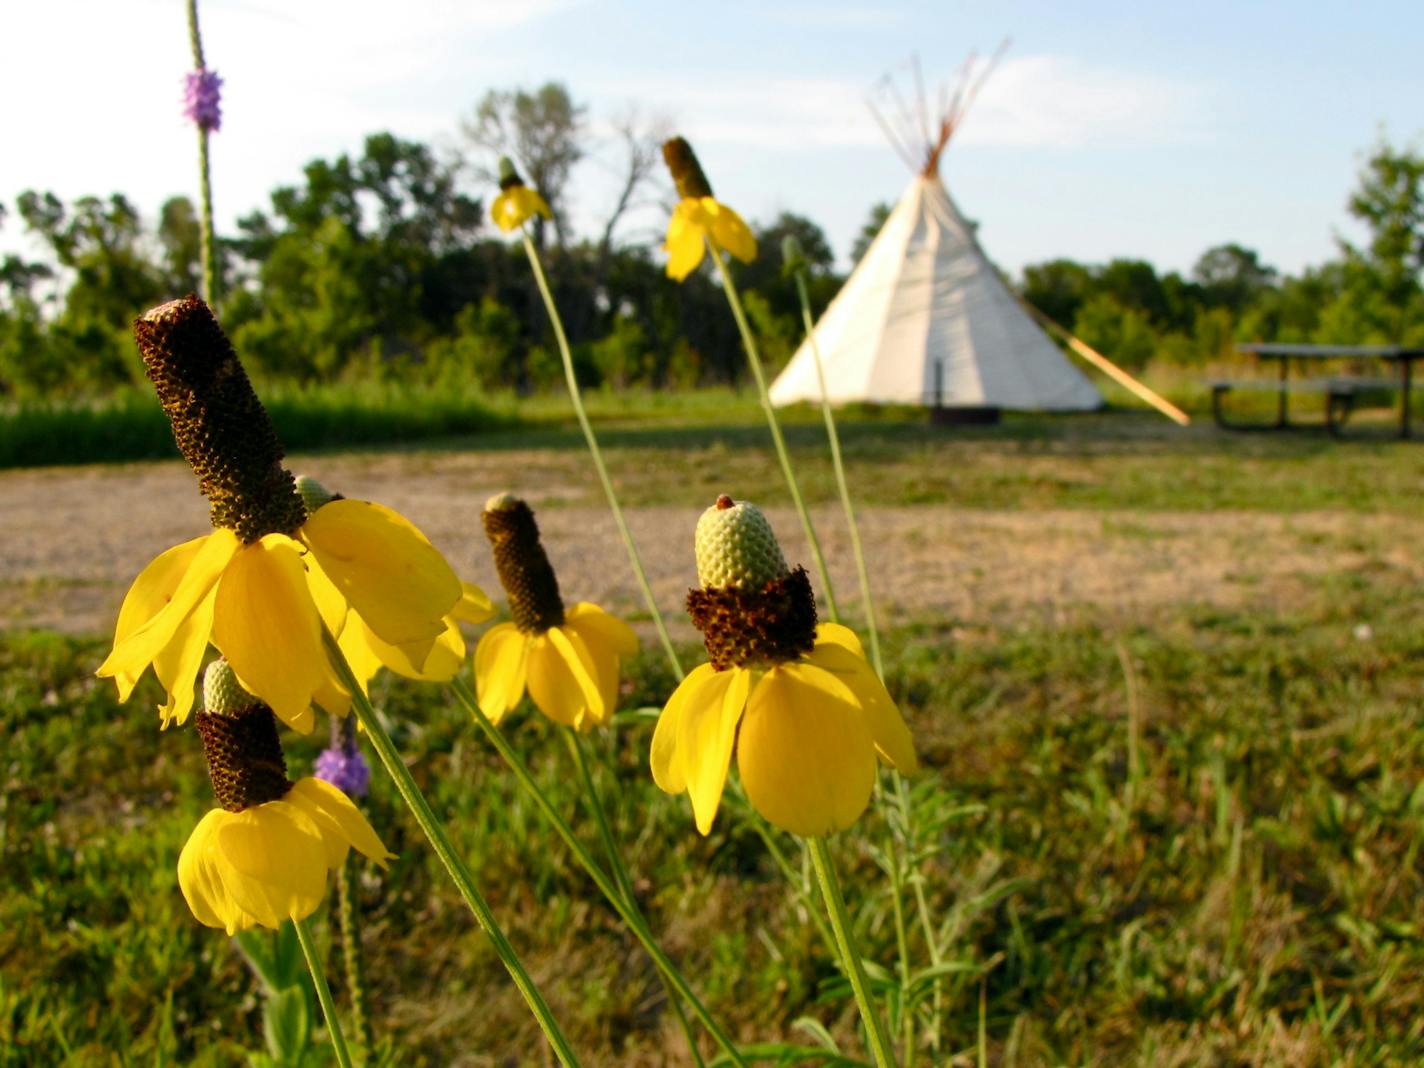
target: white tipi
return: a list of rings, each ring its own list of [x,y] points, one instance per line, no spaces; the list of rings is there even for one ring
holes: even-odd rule
[[[1094,409],[1104,402],[1097,389],[1062,353],[1021,307],[979,247],[972,226],[960,215],[939,176],[940,157],[983,79],[983,73],[972,85],[966,76],[939,123],[939,137],[925,140],[925,155],[914,161],[906,137],[898,137],[876,112],[897,151],[918,171],[867,252],[814,328],[769,390],[774,405],[821,400],[821,388],[812,345],[813,338],[823,363],[827,395],[832,402],[864,401],[931,405],[952,408],[993,408],[1060,411]]]

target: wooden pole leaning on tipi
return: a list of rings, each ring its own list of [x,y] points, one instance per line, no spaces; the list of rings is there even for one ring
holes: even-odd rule
[[[1189,415],[1105,357],[1041,311],[1020,294],[1015,294],[1024,308],[1034,319],[1051,332],[1061,337],[1072,351],[1179,425],[1186,426],[1191,422]]]

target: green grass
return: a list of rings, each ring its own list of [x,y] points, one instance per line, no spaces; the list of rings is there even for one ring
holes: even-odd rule
[[[287,450],[315,451],[357,445],[397,444],[471,434],[516,423],[512,415],[496,411],[480,397],[432,389],[406,389],[376,383],[312,388],[281,387],[263,391],[264,401]],[[30,402],[0,408],[0,468],[129,461],[177,457],[170,428],[150,390],[133,389],[102,400]]]
[[[911,719],[926,767],[914,789],[921,826],[940,824],[923,876],[930,903],[964,969],[947,981],[939,1062],[974,1047],[982,987],[991,1060],[1005,1064],[1401,1064],[1424,1058],[1424,943],[1419,923],[1424,764],[1416,669],[1424,644],[1415,597],[1396,582],[1339,580],[1294,615],[1264,616],[1185,606],[1177,622],[1156,631],[1110,628],[1089,619],[1061,630],[1026,624],[994,629],[928,621],[891,632],[891,686]],[[261,1043],[254,981],[226,939],[193,923],[175,886],[174,863],[183,839],[211,800],[192,726],[158,733],[148,688],[122,709],[92,673],[100,644],[34,633],[0,640],[0,705],[7,742],[0,847],[0,1064],[227,1064]],[[654,973],[553,840],[471,725],[436,691],[386,684],[378,694],[419,777],[589,1065],[656,1065],[676,1043]],[[684,800],[659,795],[645,771],[651,723],[639,719],[602,738],[606,791],[645,909],[714,1012],[745,1040],[805,1039],[789,1023],[808,1014],[854,1052],[853,1012],[813,927],[733,805],[706,840],[694,834]],[[369,870],[361,882],[377,1030],[398,1040],[408,1064],[532,1063],[538,1038],[518,999],[385,781],[378,782],[368,810],[398,858],[385,876]],[[889,966],[894,942],[885,885],[872,860],[883,827],[872,817],[835,843],[867,956]],[[523,714],[510,732],[564,811],[579,810],[562,749],[537,715]],[[634,665],[624,707],[659,703],[671,683],[652,650]],[[1129,699],[1119,649],[1133,670],[1141,761],[1128,765]],[[293,773],[306,772],[321,740],[290,739]],[[1353,636],[1357,621],[1371,621],[1370,640]]]
[[[925,766],[912,791],[919,825],[932,830],[921,883],[955,971],[944,980],[939,1050],[920,1050],[919,1064],[971,1064],[982,1020],[990,1063],[1008,1065],[1397,1065],[1424,1060],[1424,930],[1420,926],[1424,757],[1417,688],[1424,635],[1409,558],[1367,536],[1371,514],[1418,516],[1424,451],[1390,439],[1383,420],[1341,443],[1313,433],[1231,435],[1131,411],[1061,418],[1010,416],[999,427],[941,430],[902,410],[858,409],[841,424],[853,486],[863,510],[929,503],[1026,511],[1102,510],[1105,535],[1149,542],[1160,535],[1148,512],[1340,513],[1358,524],[1362,562],[1255,610],[1183,601],[1154,612],[1150,629],[1122,611],[1070,604],[962,619],[896,620],[886,636],[891,687],[911,721]],[[232,1065],[262,1046],[258,985],[227,939],[194,922],[176,888],[175,857],[211,797],[193,727],[157,732],[151,679],[125,707],[91,674],[104,652],[98,640],[0,633],[0,1065]],[[376,691],[402,748],[588,1066],[679,1064],[680,1044],[655,975],[464,717],[438,690],[382,681]],[[853,1007],[812,921],[731,799],[709,839],[695,835],[685,800],[661,796],[646,773],[651,721],[632,714],[600,740],[604,788],[645,912],[715,1014],[745,1042],[813,1041],[797,1018],[815,1019],[849,1054],[860,1056]],[[415,1065],[539,1063],[539,1039],[523,1005],[386,782],[379,777],[367,810],[398,860],[361,878],[376,1027]],[[753,396],[715,391],[689,397],[595,394],[589,399],[616,479],[629,504],[701,508],[723,489],[774,504],[786,499]],[[439,462],[460,449],[502,451],[529,480],[570,488],[541,507],[602,506],[563,401],[488,399],[479,427],[385,443]],[[883,970],[893,962],[894,920],[876,851],[885,826],[874,814],[835,843],[863,948]],[[527,709],[509,730],[537,777],[592,845],[561,745]],[[835,493],[815,410],[787,412],[788,431],[810,499],[829,506]],[[661,705],[672,683],[653,646],[631,666],[623,708]],[[305,774],[324,739],[287,738],[293,774]],[[349,407],[387,428],[379,391],[352,392]],[[130,403],[135,424],[157,410],[147,398]],[[924,932],[911,925],[911,950],[924,957]],[[335,447],[316,434],[291,449]],[[1351,525],[1311,536],[1351,540]]]

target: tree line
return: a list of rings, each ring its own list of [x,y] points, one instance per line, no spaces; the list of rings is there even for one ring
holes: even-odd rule
[[[243,359],[263,379],[301,383],[354,378],[524,391],[552,386],[562,374],[522,249],[492,230],[464,160],[442,158],[428,145],[379,132],[367,138],[361,154],[309,162],[299,182],[279,188],[220,242],[220,315]],[[1139,368],[1153,360],[1198,365],[1226,358],[1241,339],[1424,344],[1424,155],[1379,144],[1363,167],[1348,207],[1370,235],[1359,247],[1341,241],[1337,258],[1289,277],[1263,263],[1256,252],[1233,243],[1206,250],[1186,276],[1128,258],[1094,266],[1062,258],[1027,267],[1015,287],[1038,308],[1125,366]],[[586,114],[560,85],[530,91],[491,92],[475,110],[464,132],[484,161],[483,190],[496,154],[508,152],[551,203],[554,219],[536,234],[574,346],[580,377],[589,385],[665,387],[739,382],[744,370],[737,338],[714,279],[705,270],[680,286],[664,278],[656,235],[626,225],[639,204],[672,202],[656,149],[667,123],[629,113],[615,122],[614,196],[594,237],[575,237],[567,223],[570,173],[589,148]],[[65,201],[33,190],[0,207],[0,225],[20,228],[43,252],[36,259],[10,253],[0,260],[0,396],[15,399],[101,393],[131,383],[141,374],[130,340],[130,322],[142,309],[199,287],[199,220],[191,200],[175,196],[147,221],[122,194]],[[762,253],[739,273],[751,317],[773,365],[787,359],[801,339],[795,284],[781,272],[781,239],[795,234],[809,262],[811,298],[818,314],[843,282],[824,232],[806,217],[787,213],[753,225]],[[889,211],[876,204],[853,254],[862,254]]]

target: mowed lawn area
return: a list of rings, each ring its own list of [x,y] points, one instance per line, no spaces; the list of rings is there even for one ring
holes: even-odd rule
[[[1382,417],[1337,443],[1318,433],[1234,435],[1138,413],[1009,418],[997,428],[933,428],[903,413],[850,412],[841,430],[882,618],[889,686],[910,719],[924,766],[911,789],[927,926],[909,893],[906,938],[917,964],[942,964],[907,995],[940,1019],[939,1046],[916,1051],[923,1065],[1384,1065],[1424,1059],[1421,831],[1424,827],[1424,623],[1420,610],[1423,445],[1394,441]],[[94,676],[124,586],[154,552],[204,531],[205,505],[178,461],[0,471],[0,723],[0,1064],[236,1064],[263,1047],[258,982],[229,939],[194,922],[175,885],[176,854],[212,798],[192,725],[158,732],[151,678],[126,707]],[[695,833],[685,799],[662,796],[646,771],[653,718],[673,685],[576,432],[552,406],[535,421],[464,437],[354,452],[300,452],[291,463],[343,493],[396,505],[500,602],[477,514],[487,495],[512,488],[534,503],[567,600],[594,599],[635,621],[645,646],[630,670],[617,727],[595,738],[602,785],[645,912],[713,1012],[743,1041],[822,1048],[821,1065],[862,1062],[854,1005],[798,884],[785,878],[732,794],[710,837]],[[373,692],[404,752],[587,1065],[691,1064],[655,972],[464,715],[439,688],[380,680]],[[379,772],[366,809],[397,858],[388,872],[359,869],[375,1031],[397,1039],[404,1064],[485,1066],[546,1063],[533,1021],[388,783]],[[722,491],[765,505],[791,556],[811,565],[751,398],[723,395],[684,406],[649,403],[632,419],[604,401],[597,410],[612,472],[687,664],[701,653],[679,604],[693,577],[691,538],[697,515]],[[896,822],[877,812],[832,843],[881,997],[897,1009],[895,909],[880,862]],[[831,560],[843,619],[859,628],[863,612],[817,412],[792,415],[788,435]],[[567,754],[544,719],[525,708],[506,733],[593,846]],[[326,733],[284,737],[293,775],[307,774]],[[773,839],[799,872],[798,843]]]

